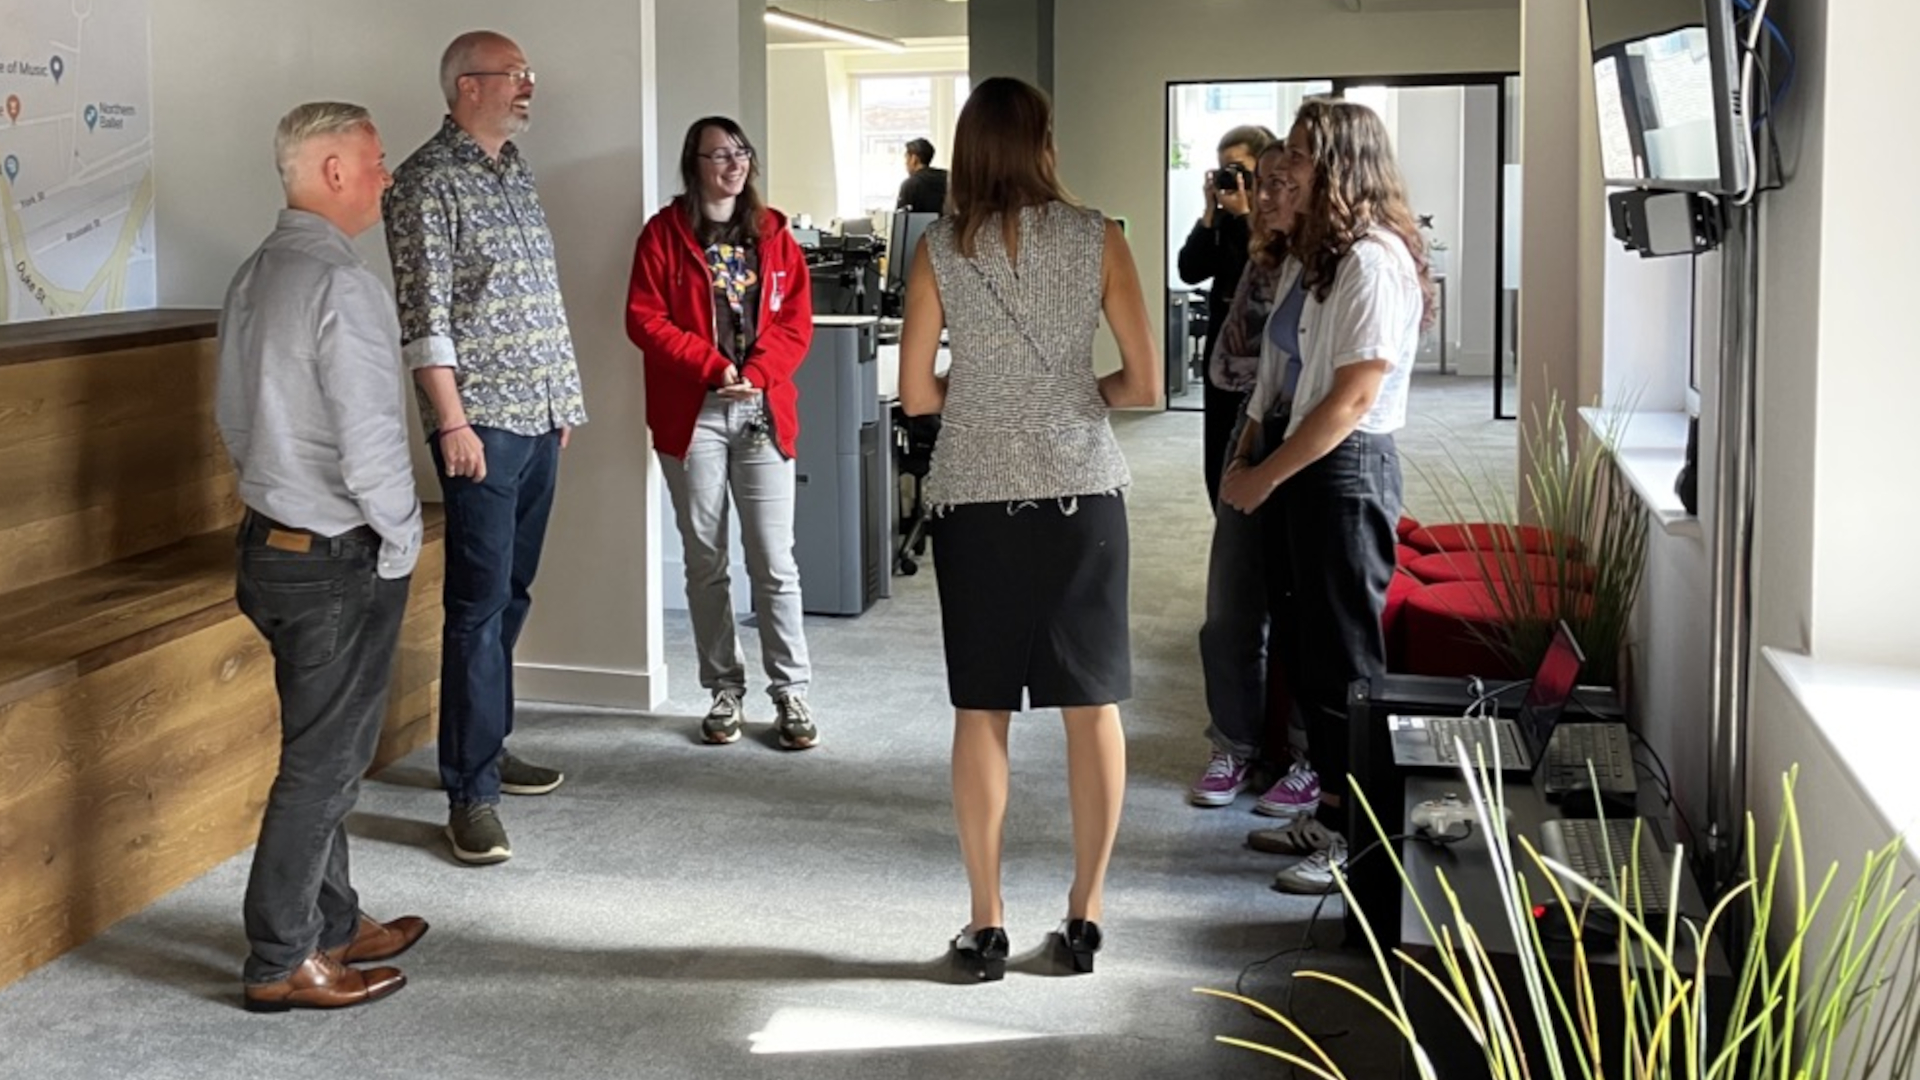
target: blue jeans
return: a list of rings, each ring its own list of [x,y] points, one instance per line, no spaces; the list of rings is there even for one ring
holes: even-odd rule
[[[269,792],[245,893],[244,922],[250,949],[243,979],[251,985],[279,981],[318,950],[336,947],[352,940],[360,914],[357,894],[351,885],[346,820],[378,744],[410,579],[380,579],[375,571],[380,540],[369,527],[331,538],[280,525],[248,510],[238,532],[237,600],[240,608],[270,645],[280,708],[281,746],[279,770]]]
[[[559,451],[559,431],[528,437],[492,428],[474,427],[485,449],[485,480],[448,476],[437,439],[432,442],[432,452],[444,496],[446,516],[446,557],[439,730],[439,760],[442,784],[453,807],[499,802],[499,758],[514,721],[513,651],[531,605],[530,589],[537,570],[555,492]]]

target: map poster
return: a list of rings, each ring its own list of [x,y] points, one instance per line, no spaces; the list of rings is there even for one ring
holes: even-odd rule
[[[155,306],[157,295],[153,211],[154,195],[149,0],[0,0],[0,231],[0,323]]]

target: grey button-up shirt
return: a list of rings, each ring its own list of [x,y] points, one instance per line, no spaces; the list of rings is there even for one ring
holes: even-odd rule
[[[377,571],[382,578],[402,578],[412,572],[422,543],[422,517],[415,489],[402,405],[399,331],[393,301],[382,282],[367,268],[344,233],[319,215],[291,209],[281,211],[276,228],[240,269],[228,290],[220,321],[216,419],[239,476],[240,496],[249,507],[286,525],[334,536],[368,524],[382,537]]]
[[[530,436],[586,422],[582,388],[558,277],[552,238],[536,192],[532,170],[513,143],[507,142],[494,160],[450,118],[396,170],[384,204],[387,240],[394,274],[406,361],[410,367],[451,366],[468,423]],[[425,392],[417,394],[424,422],[430,432],[440,423]]]

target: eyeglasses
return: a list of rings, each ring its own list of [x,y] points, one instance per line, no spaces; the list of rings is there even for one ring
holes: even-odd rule
[[[536,83],[536,73],[532,70],[521,70],[517,71],[477,71],[463,72],[460,77],[486,77],[493,76],[509,78],[518,85],[531,86]]]
[[[697,156],[718,166],[724,166],[730,163],[747,163],[752,161],[754,157],[754,150],[742,147],[729,150],[718,150]]]

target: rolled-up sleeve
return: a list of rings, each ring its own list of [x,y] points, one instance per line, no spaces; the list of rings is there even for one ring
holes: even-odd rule
[[[422,517],[415,487],[400,394],[399,326],[382,284],[363,268],[341,269],[328,276],[324,295],[319,298],[316,358],[320,387],[339,449],[341,473],[349,494],[382,540],[377,573],[383,578],[398,579],[412,573],[422,542]]]
[[[452,326],[454,263],[454,204],[424,181],[397,182],[386,194],[384,212],[386,237],[393,271],[403,358],[409,368],[459,367]]]

